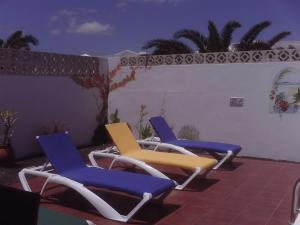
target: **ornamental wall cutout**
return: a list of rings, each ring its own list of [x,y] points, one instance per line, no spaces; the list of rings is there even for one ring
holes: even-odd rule
[[[281,49],[279,50],[253,51],[227,52],[200,53],[192,54],[161,55],[142,55],[126,57],[121,57],[121,66],[145,66],[174,65],[197,64],[216,64],[249,63],[255,63],[278,62],[287,62],[300,61],[300,49]]]

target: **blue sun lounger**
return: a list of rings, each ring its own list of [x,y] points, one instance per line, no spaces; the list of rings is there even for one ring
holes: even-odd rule
[[[24,169],[19,173],[19,177],[24,190],[31,191],[31,189],[26,178],[26,175],[33,175],[47,178],[40,193],[42,194],[47,184],[51,182],[66,186],[76,191],[80,194],[94,206],[100,214],[107,218],[119,221],[126,222],[147,202],[152,198],[158,197],[162,198],[166,196],[175,186],[174,182],[170,180],[139,174],[120,171],[107,170],[97,167],[90,167],[86,166],[82,158],[76,148],[72,143],[67,133],[57,133],[37,137],[38,141],[49,160],[56,173],[51,173],[51,170],[46,169],[50,166],[42,166],[28,169]],[[141,198],[141,200],[126,216],[120,214],[110,205],[90,190],[85,187],[90,186],[122,192]]]
[[[177,139],[173,132],[169,126],[164,118],[160,116],[152,117],[149,120],[153,128],[160,139],[162,145],[156,147],[170,147],[172,150],[172,145],[180,147],[174,150],[180,151],[185,154],[194,154],[189,151],[185,149],[191,149],[195,150],[199,149],[204,150],[218,160],[220,161],[215,165],[214,169],[218,168],[226,161],[231,159],[237,155],[241,150],[241,146],[237,145],[223,143],[217,142],[199,141],[191,140],[183,140]]]

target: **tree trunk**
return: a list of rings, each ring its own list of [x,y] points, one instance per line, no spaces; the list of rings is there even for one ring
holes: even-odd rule
[[[105,126],[108,122],[108,94],[104,93],[106,94],[102,95],[102,108],[98,116],[98,125],[94,132],[94,134],[92,138],[92,145],[96,145],[112,143],[111,139],[105,127]]]

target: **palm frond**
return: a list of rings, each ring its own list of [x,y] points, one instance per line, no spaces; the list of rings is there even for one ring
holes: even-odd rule
[[[250,44],[249,47],[248,51],[249,49],[249,51],[254,50],[270,50],[270,46],[267,42],[261,41],[255,41],[255,42]]]
[[[164,39],[155,39],[151,40],[145,43],[142,47],[143,50],[146,50],[153,47],[158,47],[164,44],[165,42],[165,44],[168,43],[168,40]]]
[[[155,48],[151,54],[157,55],[158,54],[186,54],[191,53],[193,52],[191,48],[184,44],[184,43],[177,40],[169,39],[153,39],[144,44],[143,49]]]
[[[205,36],[201,34],[197,31],[190,29],[183,29],[174,33],[173,36],[174,39],[185,38],[193,42],[197,47],[200,53],[201,52],[206,52],[207,46],[207,40]]]
[[[34,36],[30,35],[25,35],[25,36],[20,38],[11,45],[10,48],[18,49],[29,50],[30,50],[30,44],[35,45],[35,46],[39,44],[39,42]]]
[[[39,43],[38,39],[32,35],[24,35],[23,37],[23,32],[20,30],[18,30],[10,35],[7,39],[8,40],[0,42],[0,46],[4,48],[12,48],[17,49],[30,50],[30,44],[34,45],[38,45]]]
[[[17,30],[19,31],[16,31],[10,35],[7,39],[4,44],[4,48],[10,48],[10,46],[12,46],[16,41],[22,37],[23,33],[21,30]]]
[[[218,51],[221,47],[221,38],[216,26],[215,25],[212,21],[209,21],[208,30],[209,31],[208,38],[208,45],[207,47],[209,52],[214,52]]]
[[[37,46],[39,44],[39,40],[35,37],[32,35],[25,35],[22,39],[22,40],[27,42],[33,45]]]
[[[222,45],[223,51],[228,51],[228,49],[231,43],[232,39],[232,35],[233,33],[236,29],[241,27],[241,24],[239,22],[235,21],[230,21],[223,27],[221,35],[222,39]]]
[[[264,21],[255,25],[247,31],[245,35],[241,38],[240,43],[244,42],[245,43],[252,43],[256,38],[261,31],[271,25],[271,22],[269,21]]]
[[[276,35],[268,41],[268,43],[270,46],[271,47],[278,42],[284,38],[291,34],[291,32],[282,32]]]

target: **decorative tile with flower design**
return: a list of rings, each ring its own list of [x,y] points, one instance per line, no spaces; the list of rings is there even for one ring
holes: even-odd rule
[[[271,101],[271,112],[282,114],[283,113],[294,113],[298,112],[300,105],[300,70],[292,67],[288,67],[280,71],[275,77],[271,91],[269,97]]]

